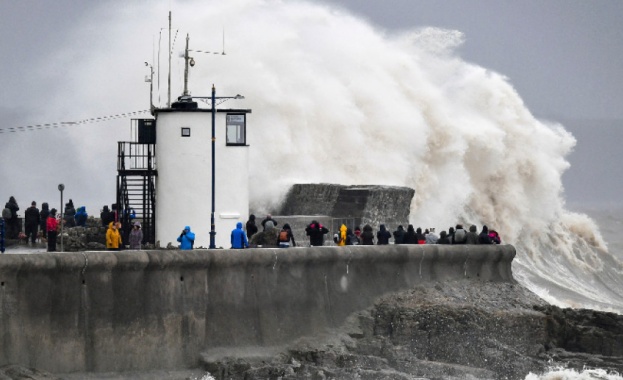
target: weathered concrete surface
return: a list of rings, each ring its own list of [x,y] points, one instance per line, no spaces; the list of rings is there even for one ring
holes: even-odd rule
[[[370,307],[379,296],[433,281],[464,280],[476,281],[513,282],[510,265],[516,250],[511,246],[396,246],[373,246],[230,250],[89,252],[0,256],[0,365],[14,364],[56,373],[122,371],[162,368],[186,368],[199,366],[199,353],[212,348],[281,346],[303,336],[324,333],[326,328],[340,326],[351,313]]]
[[[287,215],[322,215],[344,220],[348,227],[354,228],[356,224],[362,227],[366,224],[377,226],[384,223],[392,232],[401,224],[406,227],[409,219],[410,207],[415,191],[407,187],[368,185],[349,186],[334,184],[295,184],[290,189],[283,203],[281,210],[277,210],[274,214]],[[354,225],[350,225],[346,220],[351,220]],[[339,228],[339,224],[331,233],[335,232]]]

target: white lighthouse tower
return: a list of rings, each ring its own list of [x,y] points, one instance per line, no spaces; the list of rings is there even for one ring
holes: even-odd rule
[[[246,115],[252,111],[245,109],[217,109],[215,102],[226,98],[213,96],[211,108],[201,109],[190,96],[182,96],[170,109],[155,109],[156,125],[156,156],[158,171],[156,182],[155,225],[155,238],[162,246],[175,241],[185,226],[190,226],[196,236],[194,247],[230,248],[230,231],[235,228],[237,222],[245,222],[249,214],[249,192],[248,177],[249,152],[246,137]],[[211,232],[216,233],[211,241]]]
[[[195,64],[189,53],[187,36],[185,55],[184,91],[177,101],[164,108],[151,107],[155,119],[137,119],[137,142],[119,142],[116,209],[126,232],[131,228],[132,217],[143,222],[144,243],[159,243],[161,247],[178,244],[177,239],[184,228],[189,225],[196,236],[193,248],[230,248],[230,234],[238,222],[245,222],[249,215],[249,147],[247,143],[247,115],[251,113],[251,109],[225,108],[219,106],[228,100],[227,105],[233,105],[244,96],[216,96],[216,87],[212,86],[210,96],[190,96],[188,89],[188,69]],[[208,105],[202,109],[195,100],[205,101]]]

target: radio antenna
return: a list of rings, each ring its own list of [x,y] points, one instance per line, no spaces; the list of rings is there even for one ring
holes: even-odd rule
[[[169,58],[169,62],[168,83],[168,108],[171,108],[171,41],[171,20],[172,16],[171,15],[171,11],[169,11],[169,47],[168,52]]]
[[[223,42],[222,40],[222,55],[226,55],[225,50],[225,35],[224,28],[223,26],[222,38]]]

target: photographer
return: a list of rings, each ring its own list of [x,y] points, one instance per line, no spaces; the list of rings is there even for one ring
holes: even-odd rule
[[[186,226],[177,239],[178,242],[180,242],[180,249],[183,250],[192,250],[194,245],[195,235],[191,230],[189,226]]]

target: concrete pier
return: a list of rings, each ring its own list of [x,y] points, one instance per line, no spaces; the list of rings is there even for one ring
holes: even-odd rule
[[[511,263],[515,255],[514,247],[507,245],[478,246],[410,245],[228,250],[87,252],[0,256],[0,365],[17,364],[57,373],[191,368],[196,366],[201,352],[215,348],[270,347],[286,344],[302,336],[312,335],[341,324],[349,314],[367,308],[381,295],[410,288],[420,283],[463,279],[512,282]]]

